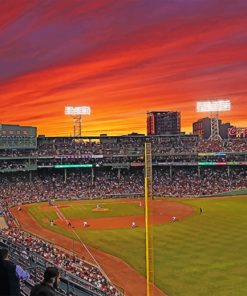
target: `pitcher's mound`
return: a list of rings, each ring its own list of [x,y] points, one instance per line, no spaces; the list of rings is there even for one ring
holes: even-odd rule
[[[93,209],[92,210],[92,211],[97,212],[105,212],[110,210],[107,208],[95,208]]]

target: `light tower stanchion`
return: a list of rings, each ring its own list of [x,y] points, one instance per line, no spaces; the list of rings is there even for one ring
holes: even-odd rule
[[[151,201],[153,197],[152,194],[152,162],[151,143],[145,143],[145,230],[146,252],[146,284],[147,296],[154,296],[154,259],[153,238],[153,225],[152,212]]]
[[[74,137],[80,137],[82,134],[82,115],[75,115],[77,116],[73,116],[74,130]]]
[[[220,140],[222,139],[219,132],[219,112],[212,112],[210,113],[211,127],[211,131],[210,140]]]
[[[72,117],[73,119],[73,125],[74,133],[74,137],[81,137],[82,133],[82,115],[90,115],[91,113],[91,107],[87,106],[78,106],[74,107],[70,106],[66,106],[65,109],[65,115],[68,115]]]
[[[219,131],[219,112],[231,111],[231,103],[229,99],[219,99],[219,100],[199,101],[197,102],[196,106],[197,112],[206,112],[210,113],[210,114],[211,134],[209,138],[211,140],[221,140],[221,137]]]

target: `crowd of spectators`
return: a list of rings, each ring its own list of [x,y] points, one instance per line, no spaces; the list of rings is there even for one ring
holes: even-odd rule
[[[143,155],[145,139],[141,138],[123,138],[123,140],[119,139],[115,142],[77,142],[72,139],[68,139],[40,142],[37,152],[39,156],[56,155],[69,155],[92,154],[104,155],[105,156],[114,154],[117,155],[128,155],[132,154],[139,155]],[[193,136],[186,137],[155,137],[148,140],[152,144],[153,154],[176,153],[189,153],[216,152],[242,152],[247,151],[247,139],[237,139],[219,140],[215,141],[199,139]]]
[[[4,160],[0,162],[0,169],[1,171],[10,170],[24,170],[28,169],[29,165],[29,163],[25,160]]]
[[[0,157],[3,158],[12,158],[25,157],[36,156],[37,154],[37,149],[0,149]]]
[[[0,179],[0,190],[2,199],[16,204],[20,201],[24,202],[30,200],[35,201],[60,198],[63,199],[75,199],[104,198],[110,195],[119,195],[144,194],[144,168],[123,169],[119,170],[111,169],[99,169],[93,170],[67,170],[66,174],[62,171],[44,170],[34,173],[31,181],[29,174],[24,173],[6,174]],[[153,170],[153,191],[155,195],[162,196],[183,196],[206,195],[215,194],[231,190],[245,188],[247,187],[247,173],[244,166],[228,168],[224,166],[222,167],[199,168],[195,167],[155,167]]]
[[[26,249],[19,256],[29,256],[33,253],[41,256],[50,263],[56,266],[60,269],[71,273],[76,275],[76,276],[89,283],[91,287],[95,287],[104,295],[115,296],[119,296],[120,294],[114,287],[105,277],[98,268],[88,263],[82,259],[59,248],[41,239],[31,235],[27,233],[16,227],[13,226],[8,229],[3,229],[1,232],[2,235],[8,238],[12,243],[16,243],[23,246]]]
[[[247,174],[246,169],[242,167],[231,169],[229,174],[228,169],[224,168],[204,168],[199,171],[195,168],[185,169],[175,169],[171,175],[169,169],[161,169],[154,171],[153,190],[154,194],[158,196],[175,196],[179,197],[184,196],[204,196],[218,194],[223,192],[227,192],[232,190],[241,189],[247,188]]]
[[[119,194],[125,193],[129,194],[143,191],[143,175],[141,171],[136,174],[136,171],[123,170],[119,177],[117,170],[95,170],[94,175],[92,175],[90,171],[68,171],[66,181],[63,172],[42,172],[34,174],[32,181],[30,182],[28,174],[15,174],[3,176],[0,180],[0,196],[6,199],[11,199],[15,203],[20,200],[25,201],[32,200],[37,201],[52,198],[74,198],[78,199],[85,198],[93,198],[105,196],[112,193]]]
[[[237,138],[239,139],[219,140],[206,140],[200,139],[200,141],[198,141],[198,145],[197,150],[199,152],[205,153],[216,152],[246,152],[247,150],[247,138],[241,138],[243,139]]]
[[[152,146],[153,154],[158,155],[164,154],[185,153],[191,154],[196,153],[225,152],[247,152],[247,138],[243,138],[222,140],[209,140],[201,139],[195,136],[173,136],[169,137],[151,137],[147,139],[143,137],[128,137],[110,138],[106,141],[96,140],[78,140],[71,138],[43,138],[38,141],[38,146],[36,150],[32,149],[12,150],[0,150],[0,157],[12,157],[23,156],[42,157],[66,155],[68,156],[93,155],[102,155],[106,156],[117,155],[138,155],[142,156],[144,151],[144,145],[145,141],[151,142]]]

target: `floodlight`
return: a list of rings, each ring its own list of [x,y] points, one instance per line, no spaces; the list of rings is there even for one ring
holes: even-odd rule
[[[73,118],[74,126],[74,137],[79,136],[81,136],[82,122],[82,115],[90,115],[91,113],[91,107],[87,106],[75,106],[77,107],[70,106],[66,106],[64,110],[65,115],[68,115],[72,117]]]
[[[230,100],[226,99],[225,100],[221,100],[203,101],[198,101],[197,104],[197,109],[196,107],[197,112],[215,112],[226,111],[230,111],[231,109],[231,104]]]
[[[220,140],[221,138],[219,131],[219,112],[222,111],[230,111],[231,109],[231,103],[229,99],[221,99],[217,100],[199,101],[198,101],[196,105],[196,108],[197,112],[206,112],[210,113],[211,121],[211,132],[210,139],[213,140]]]
[[[88,106],[80,106],[74,107],[70,106],[66,106],[65,109],[65,115],[90,115],[91,113],[91,108]]]

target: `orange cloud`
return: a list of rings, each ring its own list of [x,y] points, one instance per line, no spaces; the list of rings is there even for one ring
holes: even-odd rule
[[[195,112],[195,100],[223,97],[229,97],[232,101],[232,111],[221,116],[223,120],[242,126],[247,125],[246,110],[243,105],[246,101],[246,75],[247,27],[246,16],[241,8],[235,7],[234,13],[229,9],[216,16],[209,11],[201,9],[201,17],[191,14],[189,10],[183,14],[174,8],[174,18],[163,19],[162,15],[167,9],[173,11],[173,7],[166,7],[159,0],[160,10],[154,8],[146,23],[139,15],[135,18],[131,14],[135,9],[145,14],[147,9],[143,6],[134,6],[131,1],[119,2],[114,7],[114,2],[105,0],[95,5],[88,4],[77,9],[66,1],[56,2],[57,9],[49,6],[40,12],[40,18],[33,19],[32,26],[28,27],[27,12],[38,15],[37,7],[29,6],[27,1],[23,14],[18,6],[9,17],[0,16],[0,27],[4,25],[6,36],[4,40],[6,46],[0,51],[3,61],[0,70],[0,88],[1,98],[0,102],[1,122],[33,125],[38,126],[39,134],[54,135],[70,135],[72,131],[72,120],[64,115],[64,105],[91,105],[93,115],[84,118],[83,129],[85,134],[121,134],[133,132],[146,132],[146,111],[151,110],[176,110],[182,112],[182,129],[189,132],[194,121],[202,116]],[[23,39],[8,37],[7,33],[19,28],[13,20],[28,29],[20,35]],[[10,59],[16,51],[20,58],[15,62]],[[58,43],[57,49],[52,42],[52,36]],[[22,54],[17,51],[20,47],[26,52]],[[37,42],[37,46],[31,44],[32,39]],[[57,31],[61,27],[65,32]],[[118,23],[113,17],[118,16]],[[99,29],[104,27],[104,33]],[[30,42],[25,45],[25,40]]]

